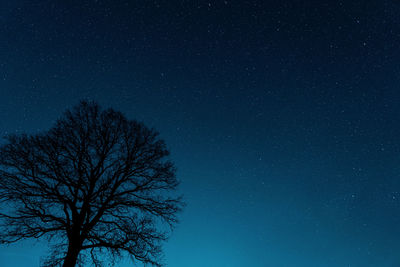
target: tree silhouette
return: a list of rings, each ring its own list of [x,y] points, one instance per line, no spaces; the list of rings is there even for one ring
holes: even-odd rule
[[[178,184],[173,163],[168,160],[169,152],[157,132],[136,121],[126,119],[122,114],[111,109],[104,110],[96,103],[84,101],[65,113],[50,130],[43,133],[31,135],[13,135],[6,137],[6,143],[0,146],[0,201],[2,206],[0,216],[0,243],[11,243],[28,238],[46,238],[53,243],[51,255],[43,262],[43,266],[75,266],[90,259],[95,266],[101,266],[105,255],[113,261],[128,255],[135,261],[161,266],[161,243],[165,240],[170,229],[177,221],[176,215],[183,205],[181,198],[172,194]]]

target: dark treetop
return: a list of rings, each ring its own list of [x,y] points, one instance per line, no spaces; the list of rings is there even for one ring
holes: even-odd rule
[[[122,114],[111,109],[104,110],[94,103],[82,102],[65,113],[49,131],[33,135],[12,135],[7,137],[7,143],[0,147],[0,199],[2,206],[0,215],[1,225],[0,242],[5,243],[12,243],[22,239],[46,237],[55,242],[53,255],[44,262],[46,266],[75,266],[77,260],[83,263],[85,254],[98,266],[104,257],[96,257],[97,252],[109,252],[115,259],[126,254],[137,260],[160,266],[160,242],[166,239],[165,233],[157,228],[162,221],[172,226],[176,221],[176,215],[182,204],[179,199],[171,196],[165,192],[175,189],[178,184],[173,164],[167,159],[169,153],[163,141],[158,138],[158,133],[138,122],[126,119]]]

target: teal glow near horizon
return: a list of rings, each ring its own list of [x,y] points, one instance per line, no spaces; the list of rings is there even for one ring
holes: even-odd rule
[[[133,1],[45,1],[34,2],[19,0],[0,3],[0,134],[36,132],[48,129],[64,110],[84,99],[95,100],[105,107],[111,107],[158,130],[170,149],[187,205],[180,217],[180,221],[164,248],[166,266],[175,267],[344,267],[391,267],[400,265],[400,140],[399,44],[400,40],[399,2],[393,1],[358,1],[332,3],[328,1],[149,1],[140,4]],[[40,258],[48,253],[45,243],[33,241],[0,247],[0,267],[39,266]],[[125,260],[116,266],[133,266]]]

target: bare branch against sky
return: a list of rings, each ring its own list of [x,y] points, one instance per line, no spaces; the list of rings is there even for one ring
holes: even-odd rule
[[[98,253],[107,251],[113,260],[125,255],[131,256],[135,260],[157,266],[161,265],[161,242],[167,238],[165,228],[160,229],[163,222],[172,227],[177,221],[177,212],[181,209],[182,203],[179,197],[175,197],[169,192],[176,189],[178,182],[175,176],[175,168],[172,162],[168,160],[169,153],[163,140],[159,139],[157,132],[136,121],[127,119],[119,112],[109,109],[103,109],[95,103],[83,101],[63,115],[50,130],[35,135],[11,135],[7,137],[7,142],[0,147],[0,199],[2,206],[0,217],[2,223],[0,237],[1,243],[10,243],[29,238],[46,238],[54,244],[53,254],[44,261],[44,266],[75,266],[77,262],[84,262],[89,259],[98,266],[105,256],[97,257]]]

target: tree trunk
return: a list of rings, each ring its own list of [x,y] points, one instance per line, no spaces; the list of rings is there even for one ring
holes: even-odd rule
[[[75,267],[78,257],[80,250],[79,246],[75,246],[70,244],[68,248],[68,251],[66,256],[64,260],[63,267]]]

